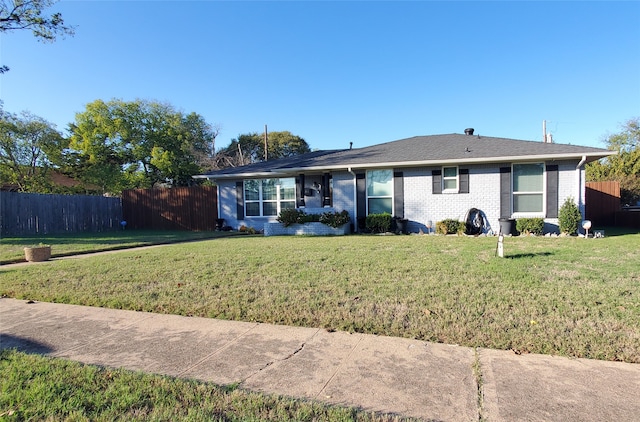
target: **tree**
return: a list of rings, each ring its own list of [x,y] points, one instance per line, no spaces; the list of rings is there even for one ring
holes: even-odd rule
[[[221,168],[234,167],[259,162],[265,160],[264,147],[264,134],[252,133],[239,135],[237,139],[232,139],[230,145],[216,153],[216,159],[214,168]],[[267,138],[267,159],[269,160],[294,156],[310,152],[310,147],[304,139],[287,131],[269,132]]]
[[[50,15],[45,15],[44,10],[50,7],[58,1],[53,0],[1,0],[0,5],[0,32],[7,32],[26,29],[31,30],[34,36],[39,40],[45,42],[54,42],[57,36],[74,35],[74,27],[65,25],[61,13],[54,13]]]
[[[19,191],[28,192],[49,192],[51,188],[47,180],[47,173],[52,165],[51,157],[60,157],[66,142],[60,133],[56,130],[54,125],[39,117],[25,111],[18,115],[6,112],[2,109],[0,103],[0,168],[0,184],[16,185]]]
[[[586,168],[586,177],[588,181],[617,181],[620,183],[621,195],[621,200],[623,204],[636,204],[640,199],[640,117],[636,117],[629,120],[621,126],[621,131],[617,133],[607,135],[604,139],[608,149],[613,151],[617,151],[617,155],[607,157],[595,162],[589,164]]]
[[[70,35],[74,35],[74,27],[65,25],[61,13],[54,13],[50,15],[45,15],[44,10],[52,6],[57,1],[53,0],[0,0],[0,33],[10,32],[18,30],[31,30],[33,34],[39,41],[46,42],[53,42],[59,36]],[[0,75],[9,71],[9,67],[2,65],[0,68]]]
[[[85,111],[76,115],[76,121],[71,126],[70,161],[82,179],[93,184],[102,183],[106,192],[117,193],[126,188],[149,187],[159,184],[167,184],[171,186],[184,186],[194,184],[192,176],[202,171],[201,165],[213,156],[217,131],[195,112],[185,115],[168,104],[143,100],[128,102],[120,100],[103,101],[98,100],[87,105]]]

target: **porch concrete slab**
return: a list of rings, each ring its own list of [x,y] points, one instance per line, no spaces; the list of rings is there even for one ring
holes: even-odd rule
[[[511,352],[485,349],[479,349],[484,397],[483,416],[491,421],[640,421],[640,365],[636,364],[550,356],[533,354],[517,355]]]

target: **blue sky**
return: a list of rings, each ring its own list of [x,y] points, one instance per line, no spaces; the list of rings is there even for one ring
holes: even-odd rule
[[[167,102],[183,112],[195,112],[220,129],[216,147],[223,147],[240,134],[254,132],[287,130],[304,138],[313,149],[360,147],[420,135],[459,133],[472,126],[481,135],[541,141],[543,119],[556,142],[601,147],[604,134],[618,132],[621,123],[640,114],[640,1],[564,2],[411,1],[407,2],[331,1],[61,1],[50,10],[62,12],[65,22],[76,26],[76,35],[47,45],[36,41],[29,31],[6,33],[0,37],[0,63],[12,69],[0,77],[0,96],[8,112],[27,110],[52,122],[62,131],[89,102],[116,98],[130,101],[138,98]]]

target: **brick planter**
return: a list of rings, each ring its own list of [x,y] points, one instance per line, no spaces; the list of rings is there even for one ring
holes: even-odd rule
[[[24,249],[25,255],[25,259],[30,262],[40,262],[48,260],[51,258],[51,246],[39,246],[37,247],[25,247]]]
[[[281,223],[275,222],[264,223],[264,236],[291,235],[303,235],[326,236],[335,236],[349,234],[350,230],[350,224],[346,224],[339,228],[334,228],[318,222],[314,222],[303,224],[294,224],[286,227]]]

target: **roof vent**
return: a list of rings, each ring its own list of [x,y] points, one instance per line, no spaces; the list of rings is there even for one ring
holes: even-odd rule
[[[473,135],[474,131],[474,128],[468,128],[464,130],[465,135]]]

